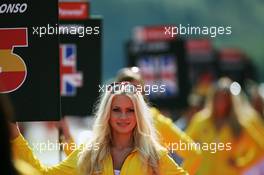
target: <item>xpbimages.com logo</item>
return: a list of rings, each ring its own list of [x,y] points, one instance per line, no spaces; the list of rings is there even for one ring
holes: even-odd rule
[[[40,37],[40,38],[46,35],[72,35],[77,36],[80,38],[90,35],[99,35],[100,33],[100,27],[98,26],[93,26],[95,27],[90,26],[86,26],[79,24],[60,24],[52,25],[48,24],[45,26],[38,26],[32,27],[33,31],[33,35]]]
[[[165,26],[164,29],[164,34],[171,37],[175,37],[177,35],[200,35],[209,36],[213,38],[217,37],[219,35],[231,35],[232,33],[232,27],[230,26],[191,26],[190,24],[186,25],[179,24],[179,26]]]
[[[140,94],[149,95],[155,93],[164,93],[166,90],[166,85],[155,85],[157,84],[149,85],[133,85],[129,83],[111,83],[113,84],[99,85],[98,84],[99,92],[99,93],[103,93],[108,91],[112,93],[116,93],[120,91],[125,92],[142,93]]]
[[[53,151],[68,150],[73,150],[73,151],[78,149],[80,147],[75,143],[64,143],[54,142],[52,141],[48,140],[45,142],[34,142],[30,144],[33,146],[33,150],[41,153],[49,151]],[[83,144],[84,148],[88,150],[99,150],[100,147],[99,143],[93,143],[95,144],[88,143],[90,144],[86,143],[88,144]]]

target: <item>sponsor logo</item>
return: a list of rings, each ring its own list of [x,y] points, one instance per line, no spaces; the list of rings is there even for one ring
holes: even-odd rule
[[[26,78],[27,72],[27,70],[26,65],[21,57],[13,52],[14,47],[27,47],[28,45],[28,39],[27,28],[1,28],[0,31],[0,69],[0,93],[7,93],[12,92],[16,90],[22,85]]]
[[[59,19],[87,19],[88,17],[88,3],[82,2],[62,2],[60,3],[59,4]]]
[[[1,4],[0,7],[0,14],[7,13],[24,13],[27,9],[28,5],[25,3],[19,4],[21,3],[17,3],[15,4]]]

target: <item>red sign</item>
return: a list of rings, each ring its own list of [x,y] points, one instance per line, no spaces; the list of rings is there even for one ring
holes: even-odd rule
[[[134,38],[138,41],[144,41],[146,42],[151,41],[162,41],[171,40],[175,40],[175,37],[172,37],[172,36],[165,33],[166,31],[166,27],[165,25],[163,26],[152,26],[142,27],[138,27],[134,29]]]
[[[190,53],[194,53],[192,52],[198,53],[196,52],[200,53],[204,53],[204,52],[206,53],[211,51],[212,49],[212,45],[210,40],[206,39],[195,39],[191,40],[188,40],[187,43],[186,48],[187,46],[187,51]]]
[[[242,51],[238,49],[234,48],[223,48],[225,49],[221,49],[220,52],[220,58],[221,60],[230,61],[239,61],[243,59],[244,59],[244,53],[242,53]]]
[[[89,15],[88,11],[89,5],[89,3],[87,2],[60,2],[59,5],[59,19],[63,20],[82,19],[88,19]]]
[[[28,41],[27,28],[2,28],[4,29],[0,29],[0,36],[1,40],[0,41],[0,93],[8,93],[14,91],[20,87],[23,83],[25,80],[27,72],[26,66],[22,58],[18,55],[14,53],[13,52],[13,48],[16,47],[27,47],[28,45]]]

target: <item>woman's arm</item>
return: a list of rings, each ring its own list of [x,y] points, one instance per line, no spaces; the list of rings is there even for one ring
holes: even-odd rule
[[[174,153],[176,152],[183,160],[183,166],[191,175],[195,174],[201,162],[201,154],[200,150],[199,150],[194,147],[192,149],[188,149],[184,150],[182,149],[172,150],[178,147],[173,145],[179,145],[181,141],[181,143],[187,145],[194,145],[195,143],[189,136],[174,125],[172,121],[164,116],[163,116],[157,109],[155,114],[154,110],[156,108],[152,108],[152,114],[154,118],[154,121],[155,127],[159,133],[163,144],[164,146]]]
[[[75,151],[71,154],[63,161],[61,162],[57,165],[51,167],[47,167],[42,164],[33,153],[31,148],[30,148],[28,143],[20,133],[18,128],[16,124],[10,124],[12,144],[13,153],[15,159],[20,159],[25,161],[31,165],[41,173],[41,174],[46,175],[74,175],[78,174],[77,169],[77,162],[78,154],[80,150],[79,149]]]

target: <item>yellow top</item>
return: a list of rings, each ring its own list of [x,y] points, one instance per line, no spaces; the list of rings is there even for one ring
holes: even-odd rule
[[[64,152],[67,156],[71,154],[76,148],[77,147],[75,142],[73,138],[71,137],[67,140],[63,138],[62,141],[63,144],[67,144],[65,145],[67,146],[63,147],[62,148]]]
[[[33,154],[31,149],[25,139],[20,134],[16,139],[12,141],[13,150],[16,157],[25,161],[32,165],[36,169],[43,175],[78,175],[77,160],[78,162],[78,155],[82,149],[81,147],[73,152],[63,161],[57,165],[50,167],[46,167],[40,163],[40,162]],[[126,159],[121,169],[121,175],[150,174],[147,168],[141,163],[140,159],[140,155],[138,151],[134,149],[129,155]],[[171,159],[165,151],[161,151],[161,156],[159,164],[160,175],[184,175],[188,174]],[[114,173],[111,155],[108,155],[102,163],[102,167],[103,167],[102,171],[99,175],[114,175]]]
[[[21,160],[15,160],[14,163],[15,167],[19,174],[20,175],[40,175],[39,172],[26,162]]]
[[[186,131],[187,134],[191,136],[193,140],[205,146],[208,145],[208,147],[202,147],[207,149],[203,151],[202,162],[198,170],[197,175],[224,175],[222,174],[231,175],[235,175],[240,174],[241,171],[246,168],[253,164],[263,152],[259,144],[252,138],[250,133],[248,132],[246,128],[242,126],[242,130],[240,136],[235,136],[232,131],[230,126],[228,124],[224,124],[220,130],[216,129],[213,121],[209,114],[209,110],[203,110],[195,115]],[[214,145],[217,144],[217,147]]]
[[[154,127],[155,127],[159,135],[159,138],[161,143],[164,147],[169,148],[171,147],[176,148],[174,144],[174,143],[179,144],[180,142],[188,144],[194,143],[192,139],[182,131],[176,127],[170,119],[162,115],[159,110],[153,107],[150,109],[153,119],[154,123]],[[176,152],[183,160],[183,168],[187,170],[188,171],[190,175],[194,175],[198,168],[201,161],[201,154],[200,150],[194,150],[196,149],[188,150],[182,150],[178,149],[176,150],[171,150]],[[68,155],[74,150],[67,149],[63,151]],[[73,140],[72,140],[67,143],[72,144]]]
[[[194,143],[192,139],[186,134],[174,125],[172,121],[167,117],[163,116],[158,109],[157,109],[153,107],[151,109],[151,114],[152,114],[155,127],[159,135],[161,144],[169,149],[172,148],[174,149],[170,151],[175,151],[183,160],[183,168],[187,170],[188,171],[190,175],[194,175],[198,168],[201,162],[201,154],[200,150],[194,149],[190,149],[182,150],[184,149],[179,149],[179,144],[181,143],[186,144],[190,144]],[[176,145],[177,143],[178,147],[177,149]]]

